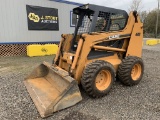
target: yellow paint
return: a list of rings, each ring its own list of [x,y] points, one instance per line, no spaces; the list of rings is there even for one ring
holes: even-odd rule
[[[152,40],[147,40],[146,43],[146,45],[155,45],[159,43],[159,41],[155,39],[150,39]]]
[[[56,54],[58,49],[58,45],[54,44],[50,44],[40,45],[33,44],[35,45],[28,45],[27,48],[27,56],[31,57],[36,56],[40,56],[51,55]]]
[[[47,55],[52,55],[57,53],[58,49],[58,45],[54,44],[45,44],[44,47],[45,48],[48,50],[46,54]]]

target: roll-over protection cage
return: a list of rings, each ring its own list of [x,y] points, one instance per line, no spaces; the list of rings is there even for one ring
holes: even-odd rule
[[[86,5],[81,6],[73,9],[73,13],[77,15],[78,17],[78,19],[74,34],[75,37],[78,34],[84,33],[97,32],[101,31],[120,30],[124,29],[126,25],[128,19],[128,15],[126,11],[112,8],[100,6],[90,4],[86,4]],[[114,27],[117,27],[116,24],[118,25],[119,29],[114,29]],[[112,26],[113,23],[116,26]]]

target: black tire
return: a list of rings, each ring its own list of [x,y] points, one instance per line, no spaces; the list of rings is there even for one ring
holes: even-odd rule
[[[126,57],[125,59],[123,59],[121,64],[119,65],[117,75],[118,79],[125,85],[130,86],[137,85],[141,80],[143,76],[144,69],[144,65],[142,59],[138,57],[134,56],[130,56]],[[138,71],[140,71],[136,73],[135,71],[135,77],[132,76],[133,73],[132,72],[133,67],[138,65],[137,70]]]
[[[102,97],[103,96],[107,94],[110,90],[112,86],[114,81],[115,81],[115,70],[112,64],[109,63],[105,61],[101,60],[98,60],[88,64],[84,70],[82,75],[81,82],[83,88],[89,96],[93,97],[94,98]],[[101,78],[102,76],[105,80],[100,79],[98,78],[101,82],[103,82],[102,84],[100,83],[96,83],[97,79],[98,74],[100,76],[100,73],[101,75]],[[101,90],[97,88],[98,84],[103,86],[101,88],[103,87],[103,89],[101,89]],[[103,76],[103,74],[101,74],[102,73],[104,73],[104,77]],[[105,81],[110,80],[107,82]],[[105,75],[110,75],[108,76]],[[104,86],[103,84],[104,83]]]

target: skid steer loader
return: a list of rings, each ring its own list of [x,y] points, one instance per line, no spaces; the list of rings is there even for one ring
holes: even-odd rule
[[[142,78],[144,67],[142,59],[141,60],[142,48],[143,26],[140,20],[139,16],[135,10],[128,15],[126,11],[106,7],[89,4],[87,4],[73,9],[73,13],[77,16],[77,23],[74,34],[62,34],[62,38],[59,45],[59,49],[54,60],[53,59],[53,64],[51,64],[44,62],[39,66],[26,78],[24,82],[27,89],[41,116],[42,117],[46,117],[57,111],[74,105],[83,99],[79,90],[78,84],[81,84],[84,89],[88,95],[92,97],[97,98],[101,97],[107,94],[110,90],[115,80],[115,77],[119,80],[125,85],[131,86],[139,83]]]

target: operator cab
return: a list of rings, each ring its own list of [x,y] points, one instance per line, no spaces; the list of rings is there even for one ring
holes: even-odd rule
[[[112,31],[116,31],[123,30],[125,27],[128,19],[128,15],[126,11],[117,9],[100,6],[90,4],[86,4],[86,5],[81,6],[73,9],[73,13],[76,14],[78,19],[75,31],[75,35],[85,33],[98,32],[107,31],[105,32]]]
[[[127,23],[128,17],[128,15],[126,11],[112,8],[100,6],[90,4],[86,4],[86,5],[81,6],[73,9],[73,14],[77,15],[77,23],[75,29],[74,35],[72,41],[71,49],[70,52],[75,52],[77,48],[77,41],[79,38],[81,34],[86,33],[91,34],[89,33],[96,32],[108,32],[119,31],[124,29]],[[109,42],[111,43],[105,43],[104,42],[105,46],[109,44],[110,45],[114,44],[114,47],[120,47],[116,44],[119,42],[114,41],[117,43],[115,44],[116,43]]]

